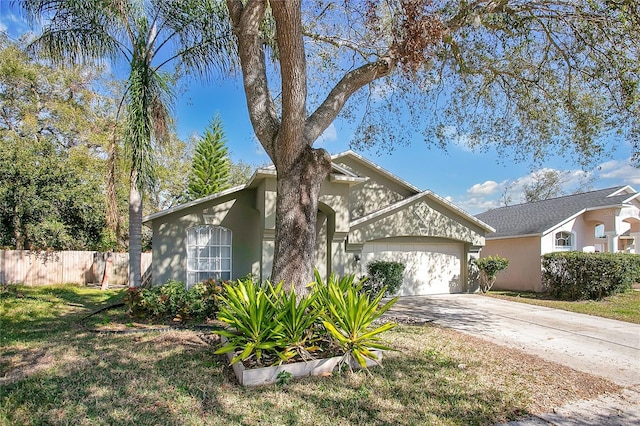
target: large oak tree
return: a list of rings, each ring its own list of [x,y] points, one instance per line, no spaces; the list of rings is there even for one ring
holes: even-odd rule
[[[360,120],[354,144],[393,146],[423,132],[426,142],[443,147],[453,142],[481,149],[493,146],[516,159],[540,159],[550,153],[569,156],[584,164],[606,152],[606,138],[631,141],[638,153],[639,88],[639,6],[635,0],[374,0],[308,1],[226,0],[237,41],[249,114],[257,137],[277,169],[276,241],[272,280],[294,283],[300,291],[312,276],[319,191],[332,166],[326,150],[314,148],[314,142],[340,113]]]

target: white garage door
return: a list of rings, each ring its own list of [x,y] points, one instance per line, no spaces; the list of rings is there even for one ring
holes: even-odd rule
[[[405,269],[403,283],[399,291],[399,296],[453,293],[463,292],[461,273],[463,250],[462,244],[427,244],[409,243],[405,244],[376,242],[371,242],[364,245],[361,261],[364,269],[369,262],[376,260],[395,261],[405,263]]]

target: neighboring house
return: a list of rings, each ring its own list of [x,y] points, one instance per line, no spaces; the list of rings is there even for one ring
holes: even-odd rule
[[[340,276],[347,274],[365,275],[368,262],[379,259],[404,262],[406,267],[400,295],[417,295],[468,291],[476,289],[468,284],[468,266],[470,257],[477,255],[484,242],[484,235],[493,229],[430,191],[422,191],[351,151],[332,156],[333,169],[321,188],[317,226],[316,266],[323,278],[333,271]],[[153,230],[153,285],[162,284],[171,279],[185,281],[190,285],[207,278],[235,279],[251,274],[267,280],[271,272],[275,237],[276,171],[272,166],[258,170],[247,184],[145,217],[143,222]]]
[[[541,274],[541,256],[550,252],[575,250],[589,252],[621,252],[640,253],[640,194],[629,186],[616,187],[540,201],[492,209],[475,217],[495,228],[496,232],[487,236],[486,244],[481,253],[482,257],[496,254],[509,259],[510,263],[506,271],[499,274],[493,288],[498,289],[533,291],[542,291]]]

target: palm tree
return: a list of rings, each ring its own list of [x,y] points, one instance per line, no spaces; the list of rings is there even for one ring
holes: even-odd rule
[[[128,160],[131,165],[129,203],[129,287],[141,286],[141,242],[143,191],[151,187],[153,181],[154,145],[167,136],[170,123],[169,109],[174,98],[172,91],[173,84],[180,73],[192,73],[205,76],[215,69],[227,71],[234,62],[233,46],[226,8],[220,0],[25,0],[18,2],[30,19],[43,21],[43,33],[31,44],[34,49],[61,64],[109,60],[116,66],[127,64],[129,74],[122,102],[126,113],[124,141]],[[163,69],[171,65],[175,66],[175,73],[171,74]]]

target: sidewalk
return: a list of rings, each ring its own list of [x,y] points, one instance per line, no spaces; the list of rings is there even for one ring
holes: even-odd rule
[[[502,424],[497,426],[543,426],[554,425],[563,426],[567,425],[584,426],[617,426],[640,425],[640,385],[632,388],[626,388],[620,395],[606,395],[594,400],[582,400],[558,408],[552,413],[546,413],[540,416],[527,418]]]

